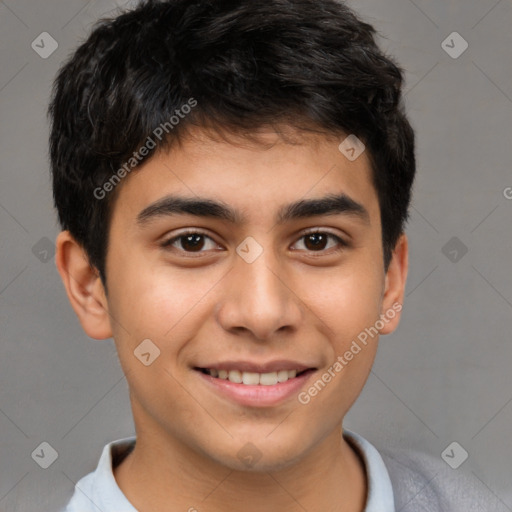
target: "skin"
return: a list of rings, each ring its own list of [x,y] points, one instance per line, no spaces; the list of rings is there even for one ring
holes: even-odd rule
[[[87,335],[98,340],[113,337],[129,387],[137,438],[135,450],[113,471],[118,485],[137,510],[259,511],[264,510],[362,512],[367,494],[366,474],[359,456],[342,435],[342,420],[360,393],[369,374],[377,348],[377,335],[305,406],[295,396],[275,407],[246,407],[213,392],[192,367],[229,359],[244,359],[262,362],[274,359],[294,359],[318,368],[305,390],[347,351],[358,334],[403,300],[408,267],[408,240],[404,233],[396,245],[388,271],[384,273],[378,198],[370,180],[370,164],[365,152],[352,163],[338,149],[340,138],[296,133],[297,144],[284,143],[272,130],[258,132],[263,145],[240,140],[215,140],[197,128],[181,143],[168,151],[158,153],[120,183],[111,223],[106,268],[108,296],[95,270],[69,232],[63,231],[57,238],[57,264],[70,301]],[[171,193],[191,197],[199,196],[223,202],[246,216],[246,223],[234,224],[224,220],[187,215],[160,216],[140,227],[135,218],[147,206]],[[331,193],[344,193],[364,206],[370,215],[368,224],[353,215],[322,215],[276,224],[275,215],[283,205],[302,199],[320,198]],[[179,238],[172,247],[162,248],[160,243],[183,233],[184,228],[195,228],[207,235],[199,252],[186,252]],[[349,244],[336,253],[338,242],[331,238],[319,248],[307,243],[306,230],[313,228],[339,236]],[[250,235],[263,247],[263,253],[251,264],[235,253],[238,245]],[[135,348],[147,337],[160,349],[160,356],[146,367],[134,355]],[[261,452],[261,459],[249,469],[236,453],[250,441]],[[400,319],[399,311],[379,332],[386,335],[396,329]]]

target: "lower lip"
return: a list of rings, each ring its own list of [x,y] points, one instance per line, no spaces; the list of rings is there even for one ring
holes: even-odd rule
[[[223,379],[213,377],[204,373],[199,370],[195,370],[214,390],[244,406],[258,406],[262,407],[278,405],[281,402],[293,396],[296,396],[305,383],[316,370],[308,370],[296,377],[275,385],[248,385],[236,383]]]

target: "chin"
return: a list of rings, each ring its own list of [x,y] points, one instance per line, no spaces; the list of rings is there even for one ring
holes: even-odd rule
[[[303,444],[300,444],[289,438],[285,439],[280,439],[277,437],[271,441],[267,438],[268,431],[260,436],[255,435],[251,436],[239,436],[227,446],[228,452],[214,454],[210,452],[210,457],[222,465],[236,471],[259,473],[280,471],[299,463],[304,455],[303,449],[299,451],[299,447],[303,448]],[[233,445],[237,448],[233,452]]]

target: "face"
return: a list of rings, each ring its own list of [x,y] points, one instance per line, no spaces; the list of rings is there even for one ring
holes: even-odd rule
[[[299,459],[338,427],[365,383],[377,349],[376,323],[381,334],[393,331],[400,315],[395,300],[401,298],[404,283],[390,273],[398,267],[395,257],[387,276],[384,271],[379,208],[366,153],[351,162],[338,150],[339,141],[311,135],[302,137],[297,145],[285,144],[272,132],[260,133],[265,146],[240,141],[236,144],[211,139],[199,132],[171,150],[156,155],[123,182],[112,215],[106,269],[110,326],[128,383],[137,433],[142,442],[175,443],[226,467],[244,469],[243,450],[255,450],[263,468],[283,467]],[[242,378],[249,384],[230,382]],[[210,376],[200,369],[214,369]],[[306,371],[293,377],[293,370]]]

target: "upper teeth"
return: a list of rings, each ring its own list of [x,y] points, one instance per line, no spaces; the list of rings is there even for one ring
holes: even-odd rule
[[[284,382],[292,378],[296,377],[297,371],[295,370],[283,370],[276,372],[263,373],[247,372],[242,372],[238,370],[231,370],[229,371],[225,370],[207,369],[206,371],[212,376],[227,380],[236,383],[242,383],[248,385],[275,385],[279,382]]]

